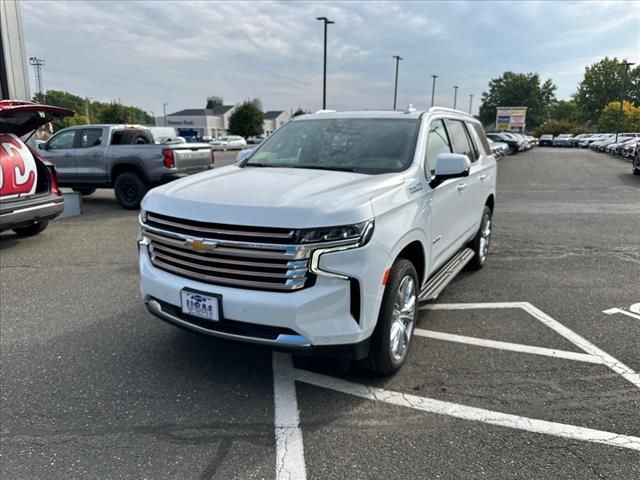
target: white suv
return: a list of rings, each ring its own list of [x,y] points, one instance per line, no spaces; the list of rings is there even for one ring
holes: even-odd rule
[[[422,113],[410,108],[405,112],[330,112],[298,116],[277,131],[237,164],[194,175],[151,190],[143,200],[138,241],[142,296],[150,312],[168,322],[209,335],[281,347],[296,351],[367,358],[370,368],[385,375],[397,371],[405,361],[416,322],[419,302],[432,301],[465,265],[478,269],[485,264],[489,247],[496,186],[496,163],[479,122],[463,112],[436,107]]]

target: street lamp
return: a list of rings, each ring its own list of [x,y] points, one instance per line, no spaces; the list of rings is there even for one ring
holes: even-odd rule
[[[454,86],[454,95],[453,108],[456,109],[457,101],[457,92],[459,87],[458,86]]]
[[[621,117],[623,109],[623,104],[626,92],[626,88],[627,76],[629,67],[635,65],[635,63],[627,62],[626,60],[622,63],[625,67],[624,75],[623,86],[620,99],[620,106],[617,117],[616,128],[616,137],[615,142],[618,143],[618,137],[620,129],[620,125]]]
[[[469,112],[471,115],[472,111],[472,106],[473,96],[475,95],[471,94],[468,96],[470,97],[469,106]]]
[[[330,20],[326,17],[317,17],[317,20],[324,21],[324,51],[323,74],[323,107],[322,105],[323,110],[326,109],[326,88],[327,54],[327,25],[336,23]]]
[[[166,108],[168,105],[168,103],[163,103],[163,110],[164,126],[167,126],[167,119]]]
[[[434,105],[434,98],[436,79],[439,77],[436,75],[431,75],[431,76],[433,79],[432,85],[431,102],[431,107],[435,106]]]
[[[403,58],[397,55],[396,55],[391,58],[397,59],[396,60],[395,81],[394,91],[393,110],[396,110],[397,90],[398,82],[398,77],[399,61],[404,59]]]

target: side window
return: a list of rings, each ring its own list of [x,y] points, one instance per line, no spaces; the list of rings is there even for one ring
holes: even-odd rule
[[[489,144],[484,130],[481,125],[474,123],[471,124],[467,124],[471,127],[469,130],[474,132],[477,143],[482,146],[482,149],[484,149],[484,155],[491,155],[491,148]]]
[[[475,162],[477,159],[476,153],[470,141],[469,135],[463,122],[458,120],[452,120],[446,119],[446,126],[450,138],[454,153],[463,154],[468,156],[471,162]]]
[[[62,149],[69,149],[73,148],[76,131],[72,129],[71,131],[63,132],[52,138],[48,145],[49,149],[53,150]]]
[[[87,129],[82,129],[80,132],[79,148],[88,148],[98,146],[102,143],[102,128],[89,128]]]
[[[429,179],[435,174],[437,155],[441,153],[451,153],[452,151],[450,141],[446,130],[442,120],[434,120],[429,127],[425,159],[425,167],[427,178]]]

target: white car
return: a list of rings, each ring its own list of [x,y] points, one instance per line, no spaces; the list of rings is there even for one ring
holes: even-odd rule
[[[210,142],[214,150],[241,150],[247,146],[247,142],[243,137],[239,136],[225,136]]]
[[[397,371],[405,361],[416,323],[419,303],[434,299],[465,265],[479,270],[486,262],[490,244],[496,188],[496,163],[480,123],[471,116],[454,110],[434,107],[427,111],[408,111],[322,113],[298,116],[279,129],[237,163],[151,189],[143,201],[138,239],[142,297],[150,313],[170,323],[208,335],[301,351],[366,358],[370,369],[385,375]]]

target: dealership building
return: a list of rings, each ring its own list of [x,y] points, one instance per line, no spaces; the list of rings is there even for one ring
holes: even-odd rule
[[[166,120],[166,125],[177,129],[179,135],[190,138],[196,138],[203,139],[207,137],[216,138],[227,135],[229,126],[229,119],[238,106],[234,105],[222,105],[209,109],[186,109],[167,115]],[[284,111],[269,111],[264,113],[263,132],[268,135],[288,121],[290,117],[289,113]]]

